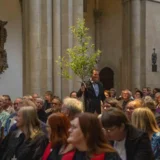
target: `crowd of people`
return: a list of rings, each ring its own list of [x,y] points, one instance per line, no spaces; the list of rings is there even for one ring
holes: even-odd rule
[[[115,88],[105,91],[102,84],[99,80],[99,70],[93,69],[91,78],[87,82],[83,83],[78,91],[72,91],[69,95],[62,100],[60,97],[56,96],[50,91],[45,91],[44,99],[36,93],[16,98],[13,103],[9,95],[4,95],[0,96],[0,160],[160,160],[160,88],[154,88],[153,93],[149,87],[145,87],[141,90],[136,88],[134,94],[128,89],[122,90],[121,95],[117,96]],[[83,101],[81,98],[83,95]]]

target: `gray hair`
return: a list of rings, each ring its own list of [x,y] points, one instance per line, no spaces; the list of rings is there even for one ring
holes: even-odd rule
[[[44,102],[44,100],[42,98],[38,97],[37,99],[36,97],[36,102],[37,100],[42,102],[43,104]]]
[[[79,113],[83,112],[83,105],[81,101],[77,99],[68,97],[64,99],[63,102],[63,106],[69,110],[70,114],[75,115]]]

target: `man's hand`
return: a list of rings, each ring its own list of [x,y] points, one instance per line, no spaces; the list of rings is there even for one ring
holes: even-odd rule
[[[84,92],[85,90],[85,86],[83,86],[85,85],[81,86],[81,91]]]

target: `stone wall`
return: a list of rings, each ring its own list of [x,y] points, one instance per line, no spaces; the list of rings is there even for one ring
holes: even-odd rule
[[[146,86],[148,86],[152,88],[156,87],[160,87],[160,1],[146,1],[146,36],[146,59],[144,59],[146,62]],[[157,61],[157,72],[152,72],[152,63],[151,56],[153,52],[153,48],[156,48],[157,56],[158,56]]]
[[[1,0],[0,3],[0,19],[4,21],[8,21],[8,24],[5,26],[7,30],[8,38],[7,36],[7,41],[5,44],[4,48],[6,49],[8,58],[8,62],[9,68],[1,75],[0,76],[0,95],[3,94],[9,94],[11,97],[13,99],[17,97],[22,96],[22,79],[23,81],[22,74],[22,35],[21,10],[19,2],[19,0]]]

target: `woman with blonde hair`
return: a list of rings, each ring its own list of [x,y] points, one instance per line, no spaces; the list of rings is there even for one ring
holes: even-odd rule
[[[18,130],[13,131],[8,134],[2,143],[0,149],[0,159],[3,160],[15,159],[22,160],[39,160],[42,156],[46,146],[48,143],[48,139],[45,134],[41,131],[40,127],[40,123],[38,119],[36,109],[30,106],[21,107],[17,114],[16,120],[17,122],[16,124],[18,128]]]
[[[160,159],[160,130],[156,122],[154,115],[150,109],[146,107],[142,107],[144,108],[138,108],[133,112],[131,122],[132,120],[132,123],[135,127],[140,129],[148,133],[149,137],[150,137],[152,149],[155,159],[158,160]]]

